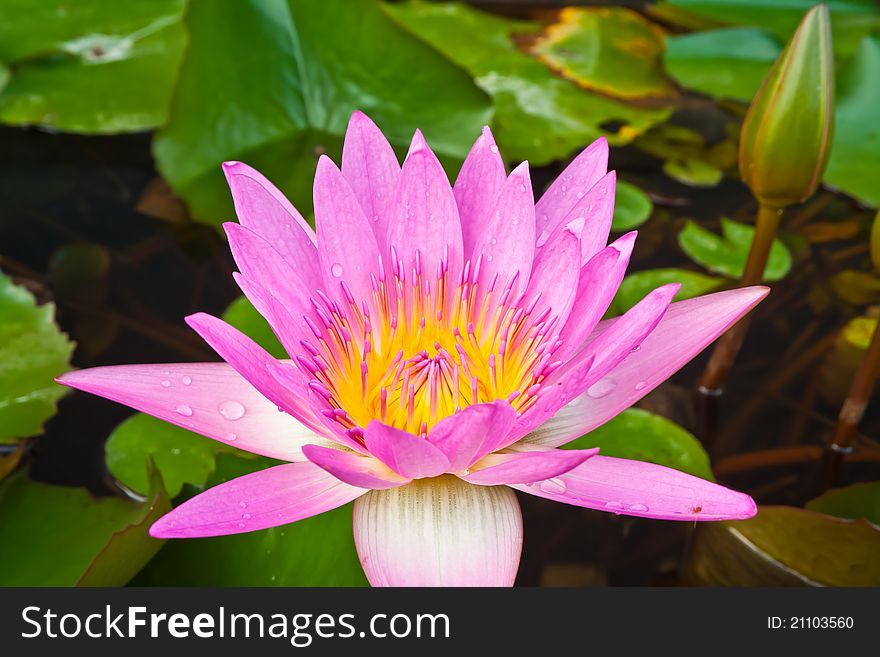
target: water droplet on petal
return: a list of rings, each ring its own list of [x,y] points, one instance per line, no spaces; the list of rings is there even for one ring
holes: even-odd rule
[[[497,240],[496,238],[492,238],[490,241],[493,245],[497,244]]]
[[[161,381],[161,386],[167,388],[171,386],[171,381],[166,379]]]
[[[638,391],[643,390],[647,385],[648,384],[644,381],[639,381],[635,386],[635,390]]]
[[[607,378],[603,378],[597,382],[587,390],[587,395],[595,399],[599,399],[604,397],[611,393],[616,387],[616,383],[613,379]]]
[[[234,433],[230,433],[225,436],[226,440],[231,442],[237,440],[238,435]]]
[[[231,401],[225,401],[221,403],[218,410],[223,417],[228,420],[233,421],[237,420],[244,416],[246,409],[240,402],[229,400]]]
[[[189,386],[192,382],[192,380],[190,376],[183,376],[181,380],[183,384]]]
[[[181,405],[175,408],[175,412],[185,417],[189,417],[193,415],[193,410],[189,406],[185,405]]]
[[[605,509],[612,511],[619,514],[619,512],[623,510],[624,506],[620,502],[610,501],[605,504]]]
[[[341,277],[343,273],[343,269],[342,265],[338,263],[334,263],[331,267],[331,274],[337,278]]]
[[[491,144],[489,148],[492,153],[496,153],[496,155],[499,151],[497,145],[493,144]]]
[[[634,512],[646,512],[649,510],[647,506],[642,504],[634,504],[630,506],[628,510]]]
[[[242,508],[246,508],[247,506],[247,502],[243,501],[241,501],[240,500],[239,505]]]
[[[536,241],[536,247],[540,247],[544,245],[548,240],[550,236],[550,232],[546,229],[541,232]]]
[[[565,493],[567,488],[565,482],[558,478],[551,478],[540,483],[539,488],[542,491],[549,494],[561,494]]]
[[[252,515],[248,513],[244,513],[242,516],[242,518],[246,520],[251,518],[252,516]]]

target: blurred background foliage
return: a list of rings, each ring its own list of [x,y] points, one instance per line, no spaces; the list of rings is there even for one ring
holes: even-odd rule
[[[365,585],[352,543],[350,507],[287,526],[238,536],[162,543],[145,531],[171,505],[221,481],[267,466],[267,461],[85,394],[68,396],[52,379],[70,368],[119,363],[215,359],[180,321],[198,309],[220,314],[280,357],[285,354],[266,324],[233,287],[231,259],[216,227],[235,217],[219,163],[244,160],[276,183],[306,216],[311,212],[311,181],[319,154],[338,159],[349,114],[361,108],[377,122],[402,156],[416,127],[423,131],[452,178],[483,124],[489,124],[508,163],[530,160],[538,194],[574,154],[601,135],[609,140],[619,179],[613,231],[641,230],[632,265],[609,314],[622,313],[657,285],[679,280],[681,299],[736,285],[747,257],[756,205],[737,176],[737,140],[746,108],[812,2],[808,0],[667,0],[567,6],[559,1],[455,2],[344,0],[5,0],[0,12],[0,331],[0,585]],[[701,401],[690,394],[700,362],[573,446],[600,446],[603,453],[655,462],[746,489],[766,507],[751,521],[686,526],[606,515],[523,498],[528,537],[518,583],[530,585],[685,584],[756,585],[880,585],[880,467],[880,413],[869,409],[853,451],[829,491],[823,448],[878,320],[880,231],[874,218],[880,201],[880,7],[872,0],[830,0],[837,86],[834,140],[822,187],[811,199],[788,210],[763,275],[775,291],[757,312],[753,333],[725,393],[722,422],[712,436],[700,431]]]

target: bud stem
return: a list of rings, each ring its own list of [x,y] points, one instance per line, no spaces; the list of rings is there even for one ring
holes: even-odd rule
[[[706,396],[718,396],[741,347],[750,323],[749,314],[724,333],[716,344],[699,383],[699,391]],[[761,283],[773,241],[777,233],[783,209],[763,204],[759,204],[755,233],[739,286],[744,287]]]

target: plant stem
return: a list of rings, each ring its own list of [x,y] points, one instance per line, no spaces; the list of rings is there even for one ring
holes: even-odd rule
[[[852,383],[847,396],[839,412],[837,424],[829,445],[829,481],[832,486],[837,482],[840,466],[844,455],[852,451],[856,430],[863,417],[880,368],[880,320],[873,331],[870,343]]]
[[[718,396],[741,347],[750,322],[748,315],[732,327],[722,336],[716,344],[699,383],[699,391],[707,396]],[[778,229],[783,209],[760,204],[756,224],[756,229],[747,260],[740,282],[741,287],[755,285],[762,281],[772,244]]]

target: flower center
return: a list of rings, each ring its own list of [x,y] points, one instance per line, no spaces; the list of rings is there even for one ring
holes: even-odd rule
[[[347,303],[337,303],[320,292],[313,302],[319,322],[305,318],[316,340],[302,343],[306,353],[296,360],[313,378],[309,386],[330,404],[325,413],[356,434],[374,418],[389,425],[424,436],[436,422],[469,405],[505,399],[520,413],[533,404],[543,380],[562,363],[551,359],[560,342],[550,307],[541,311],[540,296],[528,300],[517,289],[518,274],[501,287],[496,278],[482,282],[479,257],[474,267],[468,262],[452,285],[446,263],[440,263],[436,277],[424,277],[417,252],[416,262],[409,276],[404,276],[402,263],[398,261],[389,275],[371,276],[371,298],[357,301],[345,283],[341,285]]]

